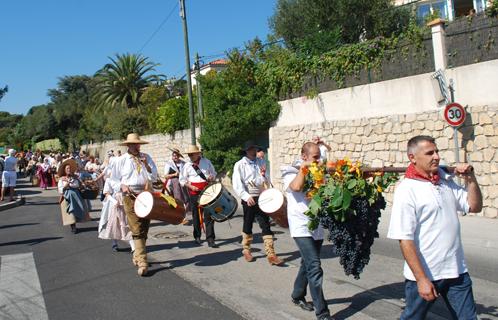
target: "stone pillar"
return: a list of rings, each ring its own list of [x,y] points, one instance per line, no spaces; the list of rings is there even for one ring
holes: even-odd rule
[[[432,34],[433,54],[434,56],[435,68],[436,72],[438,69],[445,70],[447,66],[447,52],[445,42],[446,37],[444,28],[445,20],[438,18],[426,24],[431,28]]]

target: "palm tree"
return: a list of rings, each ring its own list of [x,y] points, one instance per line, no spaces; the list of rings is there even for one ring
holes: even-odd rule
[[[140,106],[140,99],[143,92],[148,86],[164,79],[164,75],[150,74],[151,72],[155,72],[155,67],[159,65],[150,62],[148,58],[141,55],[127,53],[122,55],[117,54],[115,58],[108,57],[112,63],[107,64],[100,70],[96,73],[97,83],[97,96],[101,105],[109,105],[113,107],[120,106],[124,106],[128,108],[136,108]]]

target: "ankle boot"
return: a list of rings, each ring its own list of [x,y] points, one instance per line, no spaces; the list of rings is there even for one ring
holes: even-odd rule
[[[147,274],[148,268],[147,258],[146,251],[146,240],[144,239],[134,239],[135,249],[134,253],[133,254],[133,264],[138,267],[137,273],[141,276],[145,276]]]
[[[255,260],[254,259],[251,253],[251,244],[253,240],[253,238],[252,234],[247,234],[243,232],[242,233],[242,242],[243,248],[242,252],[244,257],[247,262],[251,262]]]
[[[263,235],[265,253],[267,256],[268,262],[272,265],[282,265],[283,261],[275,255],[273,236],[271,235],[265,235],[264,237]]]

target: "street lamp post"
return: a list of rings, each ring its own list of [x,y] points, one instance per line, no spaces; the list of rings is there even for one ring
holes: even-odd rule
[[[196,145],[195,119],[194,112],[192,92],[191,74],[190,63],[190,58],[188,38],[187,19],[186,9],[185,4],[185,0],[180,0],[180,17],[182,18],[183,24],[184,41],[185,51],[186,69],[187,83],[187,87],[189,106],[189,113],[191,133],[191,144]]]

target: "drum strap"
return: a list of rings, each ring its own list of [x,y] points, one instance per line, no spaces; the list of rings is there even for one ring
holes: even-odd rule
[[[196,172],[202,179],[206,181],[208,180],[197,164],[193,163],[192,162],[192,166]]]

